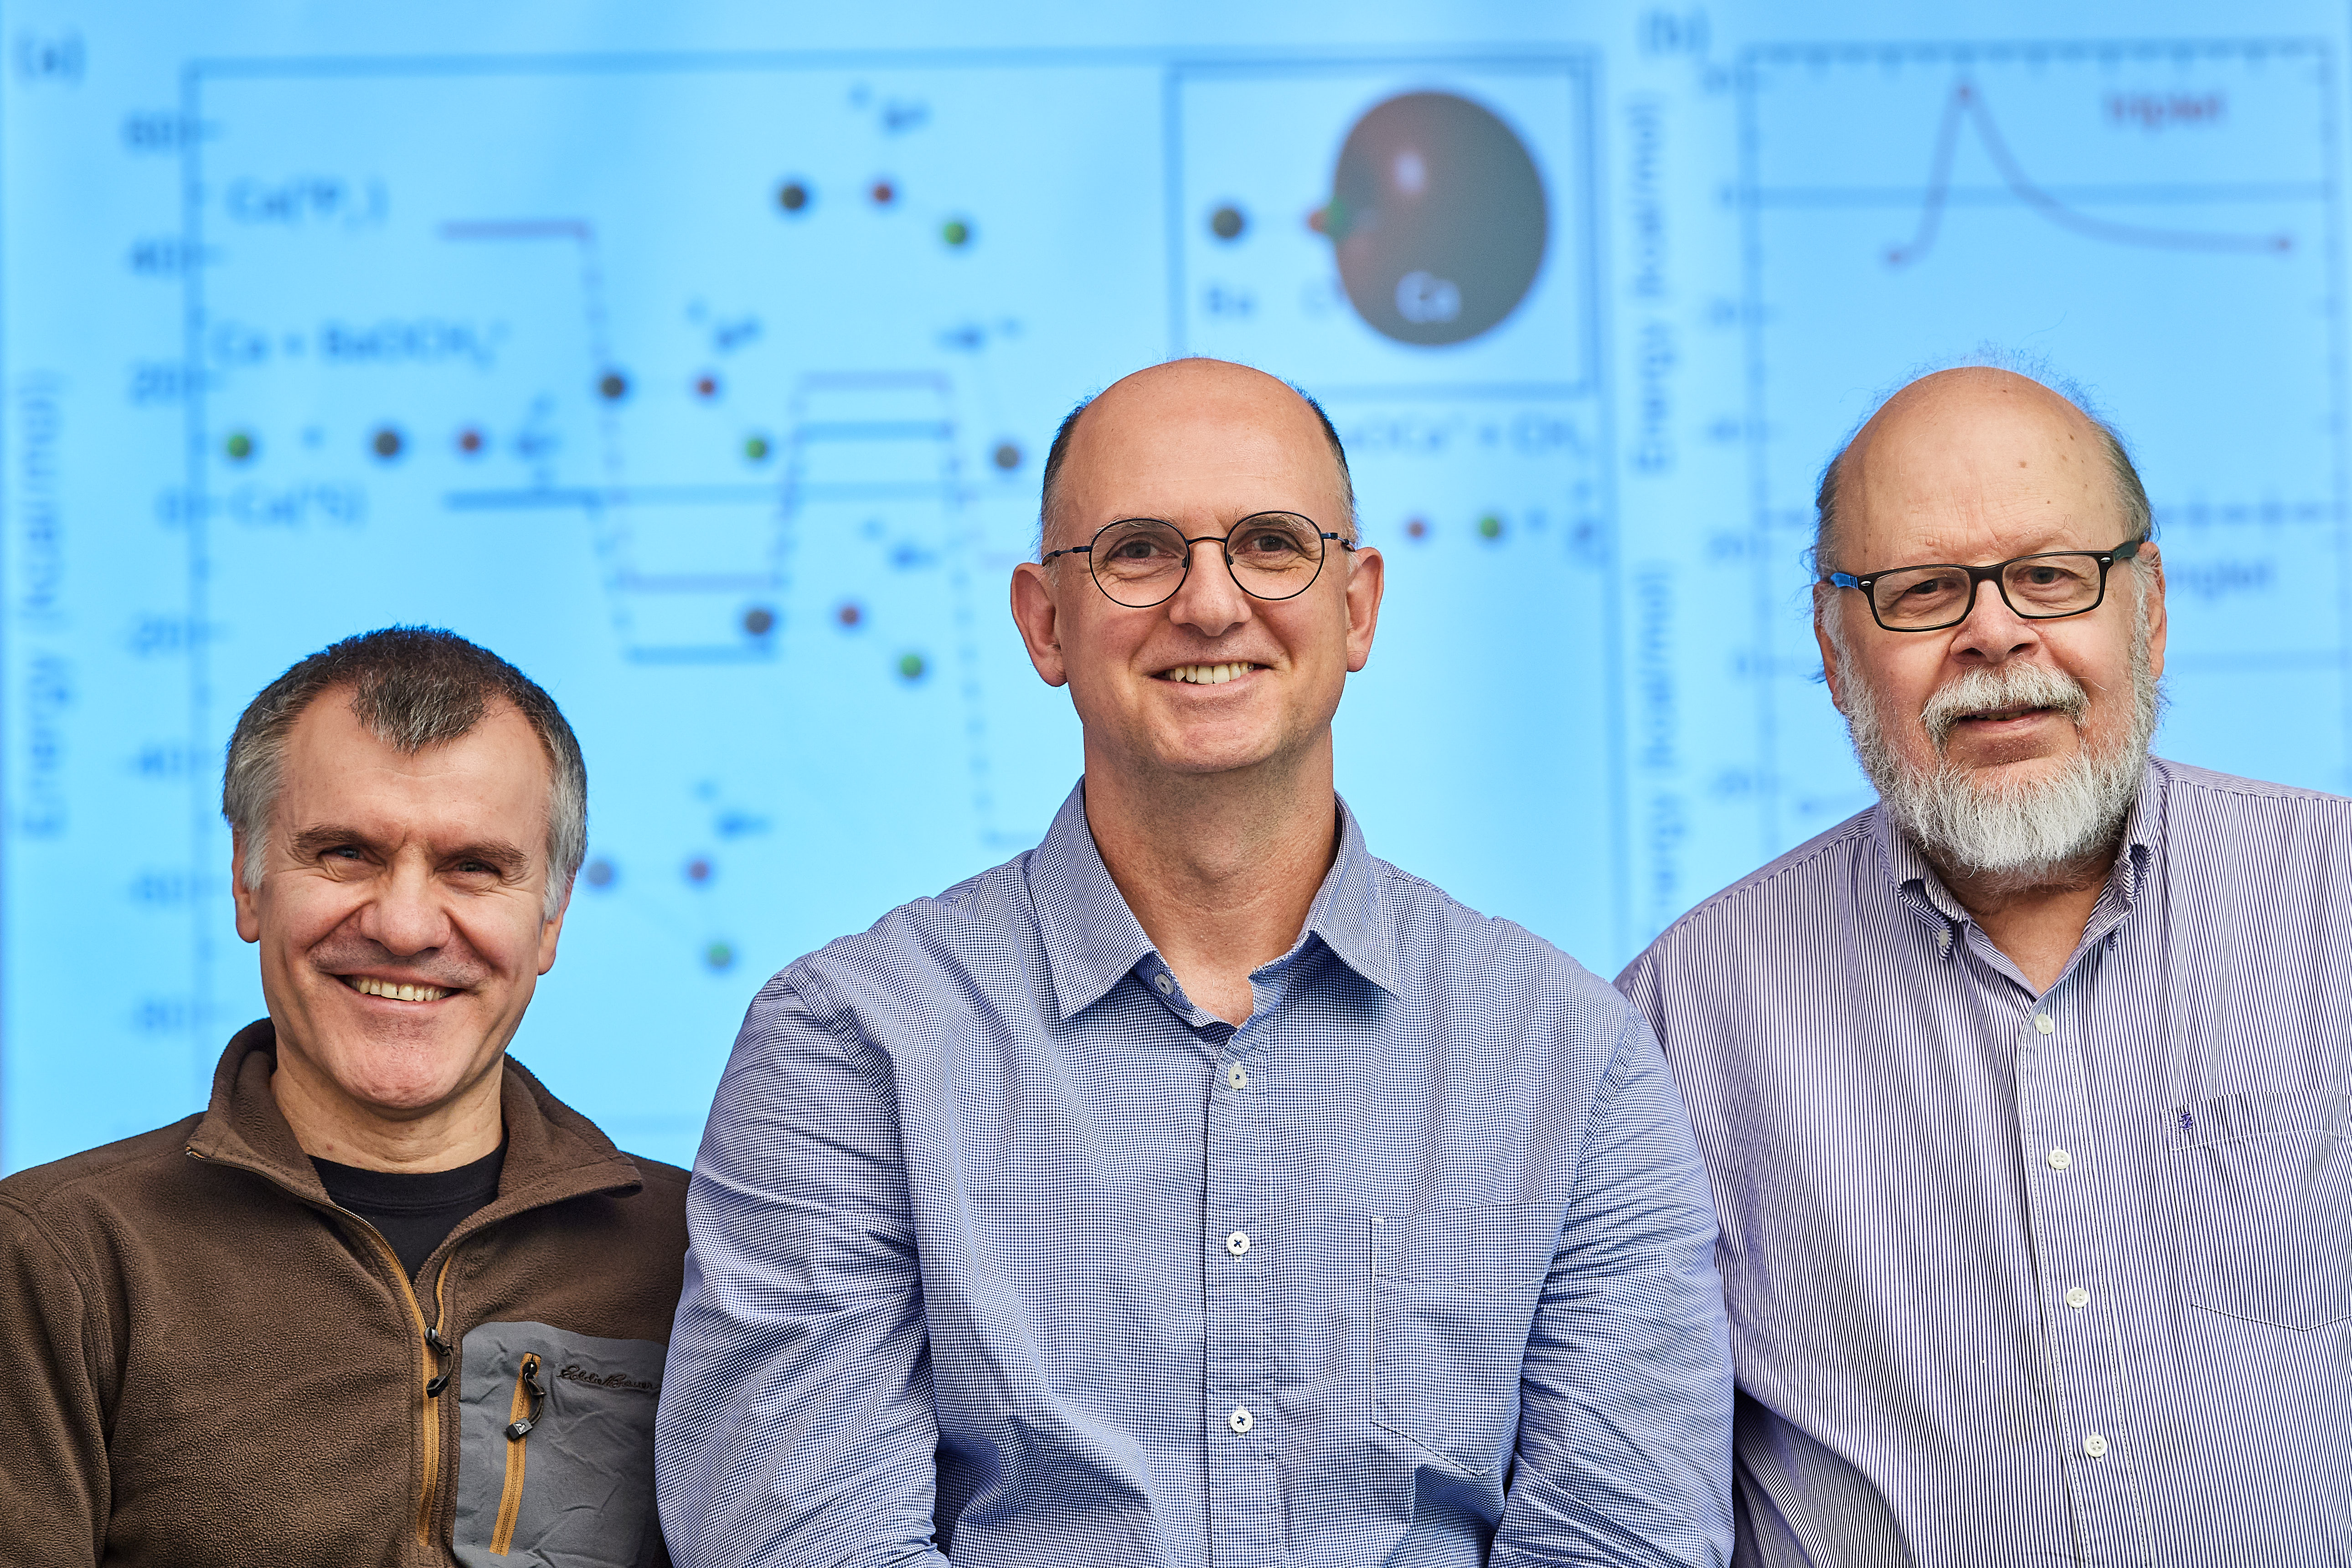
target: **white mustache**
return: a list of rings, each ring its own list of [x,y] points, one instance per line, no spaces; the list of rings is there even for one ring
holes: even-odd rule
[[[1936,691],[1922,709],[1921,719],[1930,740],[1940,754],[1951,729],[1959,720],[1971,714],[2021,708],[2042,708],[2062,710],[2078,724],[2087,710],[2089,693],[2080,682],[2061,671],[2033,663],[2013,663],[1996,668],[1979,668],[1958,677]]]

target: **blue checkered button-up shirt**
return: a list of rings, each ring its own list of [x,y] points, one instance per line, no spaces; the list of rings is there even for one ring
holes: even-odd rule
[[[1742,1561],[1779,1568],[2095,1563],[2310,1568],[2352,1563],[2352,801],[2152,762],[2113,872],[2060,979],[2038,994],[1875,807],[1771,864],[1685,915],[1618,980],[1656,1027],[1689,1104],[1723,1217],[1722,1262],[1741,1395],[1738,1426]]]
[[[792,964],[755,999],[719,1089],[689,1198],[692,1248],[660,1404],[657,1463],[666,1537],[681,1563],[1045,1565],[1708,1563],[1729,1552],[1729,1385],[1711,1215],[1690,1130],[1649,1032],[1618,995],[1524,929],[1478,916],[1370,856],[1343,807],[1339,851],[1295,948],[1255,973],[1255,1014],[1238,1029],[1197,1008],[1154,951],[1104,868],[1075,792],[1039,848]]]

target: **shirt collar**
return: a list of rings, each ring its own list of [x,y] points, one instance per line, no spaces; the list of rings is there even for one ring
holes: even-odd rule
[[[1065,801],[1040,846],[1029,858],[1027,882],[1045,952],[1056,1020],[1065,1022],[1100,998],[1155,950],[1108,872],[1087,821],[1082,779]],[[1360,825],[1343,801],[1339,801],[1339,845],[1335,860],[1318,890],[1294,955],[1312,935],[1359,974],[1393,994],[1397,994],[1396,958],[1384,905]]]
[[[1396,949],[1381,891],[1359,822],[1341,799],[1338,802],[1340,846],[1311,907],[1302,935],[1314,934],[1349,967],[1394,997],[1398,993]]]
[[[1925,900],[1927,908],[1911,901],[1911,908],[1924,919],[1940,919],[1958,925],[1972,919],[1948,889],[1911,838],[1895,826],[1883,801],[1873,806],[1871,831],[1883,869],[1896,889]],[[2108,894],[2121,912],[2130,910],[2149,860],[2161,838],[2168,764],[2151,755],[2125,826],[2123,846],[2108,882]]]

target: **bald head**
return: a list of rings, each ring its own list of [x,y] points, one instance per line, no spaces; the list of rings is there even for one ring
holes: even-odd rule
[[[2111,428],[2039,381],[1995,367],[1971,366],[1940,372],[1912,382],[1886,400],[1824,469],[1817,496],[1816,568],[1823,578],[1832,570],[1863,573],[1910,563],[1877,558],[1874,538],[1934,511],[1954,511],[2014,529],[2105,515],[2114,525],[2101,545],[2147,536],[2152,517],[2144,489],[2120,439]]]
[[[1040,511],[1040,551],[1055,542],[1071,479],[1086,479],[1099,467],[1134,460],[1163,436],[1173,438],[1180,426],[1208,413],[1222,419],[1240,415],[1266,446],[1326,451],[1333,471],[1331,519],[1317,518],[1351,542],[1357,537],[1352,483],[1341,441],[1322,407],[1304,393],[1265,374],[1239,364],[1205,358],[1174,360],[1133,373],[1073,409],[1057,430],[1044,468]]]

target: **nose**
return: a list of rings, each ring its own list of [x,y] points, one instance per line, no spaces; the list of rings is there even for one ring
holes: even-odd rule
[[[409,957],[437,949],[449,942],[450,923],[429,868],[420,858],[403,856],[376,884],[373,898],[362,913],[361,932],[395,956]]]
[[[1241,590],[1227,563],[1224,541],[1213,537],[1192,541],[1189,570],[1178,591],[1168,603],[1168,611],[1172,621],[1189,627],[1208,637],[1214,637],[1252,617],[1251,599]]]
[[[1984,663],[1997,665],[2035,648],[2040,641],[2035,623],[2015,615],[1995,582],[1989,579],[1974,584],[1969,615],[1953,629],[1950,651],[1955,657],[1970,658]]]

